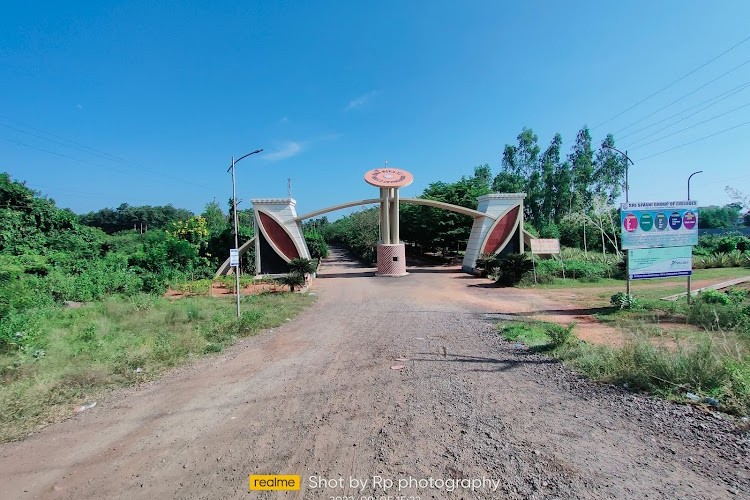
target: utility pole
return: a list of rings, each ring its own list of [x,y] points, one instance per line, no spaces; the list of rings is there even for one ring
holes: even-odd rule
[[[626,160],[625,165],[625,188],[626,204],[629,203],[629,193],[628,164],[634,165],[633,161],[628,157],[627,151],[623,152],[618,149],[608,145],[602,143],[602,147],[613,150],[623,155]],[[627,262],[629,259],[630,255],[630,250],[625,250],[626,260],[626,294],[630,297],[631,287],[630,278],[629,273],[627,267]]]
[[[237,318],[240,318],[240,285],[239,281],[240,267],[238,233],[238,225],[237,204],[236,191],[235,168],[236,163],[249,156],[263,151],[262,149],[258,149],[241,157],[236,160],[232,155],[231,165],[227,171],[231,171],[232,181],[232,202],[234,226],[234,248],[238,255],[237,264],[234,266],[236,291],[236,310]]]

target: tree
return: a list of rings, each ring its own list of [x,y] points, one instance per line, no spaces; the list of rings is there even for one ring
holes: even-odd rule
[[[401,214],[401,236],[403,240],[420,245],[424,248],[456,249],[464,244],[468,240],[473,222],[471,217],[453,212],[426,206],[410,206],[402,207]],[[452,183],[437,182],[430,184],[419,197],[439,201],[468,208],[476,209],[478,197],[490,192],[490,180],[491,174],[487,165],[476,166],[473,177],[462,177],[459,181]]]
[[[732,203],[722,207],[712,206],[706,207],[702,207],[699,212],[699,229],[705,229],[731,228],[736,226],[742,208],[739,203]]]
[[[593,196],[592,187],[594,179],[594,175],[593,152],[591,144],[591,136],[588,128],[585,126],[578,132],[573,149],[568,159],[571,166],[572,182],[572,192],[573,194],[571,206],[571,210],[581,210],[591,206]]]
[[[206,220],[206,228],[210,237],[214,237],[219,235],[229,227],[228,218],[222,211],[220,205],[215,201],[207,203],[201,216]]]
[[[622,155],[618,154],[610,148],[615,147],[615,142],[612,134],[608,134],[602,143],[594,162],[593,190],[598,197],[605,196],[609,204],[613,203],[621,194],[621,185],[627,164],[627,159]]]
[[[116,209],[104,208],[98,211],[80,215],[79,219],[81,223],[89,226],[98,227],[110,234],[120,231],[143,227],[150,229],[167,229],[170,224],[177,221],[188,219],[194,215],[190,210],[174,208],[171,204],[163,206],[131,206],[126,203],[122,203]]]

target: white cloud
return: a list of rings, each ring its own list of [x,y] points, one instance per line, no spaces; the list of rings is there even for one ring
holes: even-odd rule
[[[304,149],[304,143],[292,141],[285,141],[278,146],[275,150],[262,156],[265,159],[271,161],[277,161],[287,159],[295,156],[301,153]]]
[[[83,108],[82,104],[79,103],[78,105],[77,103],[75,107],[79,110],[82,110]]]
[[[350,101],[345,108],[344,111],[349,111],[360,107],[365,104],[379,92],[376,91],[371,91]]]

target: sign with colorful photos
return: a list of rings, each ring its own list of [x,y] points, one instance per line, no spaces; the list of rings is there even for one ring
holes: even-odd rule
[[[696,201],[677,201],[675,202],[647,202],[625,203],[621,204],[621,231],[622,249],[636,249],[693,246],[698,244],[698,210]]]

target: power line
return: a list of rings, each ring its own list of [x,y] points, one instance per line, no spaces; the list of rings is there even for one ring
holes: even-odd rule
[[[676,113],[651,124],[619,137],[617,138],[621,140],[636,134],[680,115],[686,112],[701,106],[712,101],[714,102],[696,112],[680,119],[666,126],[651,133],[654,134],[666,129],[717,104],[749,87],[750,87],[750,82],[746,82],[723,93],[684,109]],[[638,142],[646,137],[634,141]]]
[[[708,122],[721,117],[738,110],[746,107],[750,105],[750,103],[745,104],[737,107],[720,114],[707,119],[661,137],[657,138],[645,143],[638,146],[633,147],[632,145],[627,148],[631,150],[636,150],[646,146],[650,144],[654,143],[688,130],[700,125],[704,124]]]
[[[669,152],[704,140],[721,134],[741,127],[750,124],[750,121],[748,121],[714,133],[700,138],[674,147],[639,159],[638,161],[643,161],[660,155]]]
[[[104,165],[74,157],[55,151],[14,140],[6,137],[0,136],[1,139],[14,144],[43,152],[81,163],[86,164],[105,169],[110,169],[122,173],[129,174],[133,174],[133,169],[127,170],[109,165]],[[153,175],[162,177],[170,180],[177,181],[203,189],[205,188],[205,186],[182,179],[174,177],[154,171],[151,171],[142,167],[135,166],[137,168]]]
[[[121,164],[153,175],[162,177],[170,180],[182,182],[196,187],[205,188],[205,186],[174,176],[156,171],[98,149],[32,126],[9,118],[0,114],[0,118],[27,128],[56,138],[61,140],[55,140],[9,125],[0,123],[0,126],[51,142],[97,157],[101,159]],[[116,171],[125,172],[115,168],[89,162],[68,156],[49,150],[14,141],[4,137],[0,138],[7,141],[67,158],[103,168],[111,168]]]
[[[716,77],[708,82],[693,90],[651,113],[620,129],[617,132],[627,129],[658,113],[682,100],[699,91],[718,80],[744,66],[750,63],[750,59],[746,61],[726,72]]]
[[[750,35],[736,44],[732,46],[713,58],[697,67],[666,86],[644,98],[638,102],[623,111],[608,119],[591,128],[597,128],[615,119],[664,91],[683,80],[724,55],[730,52],[739,46],[750,40]]]

